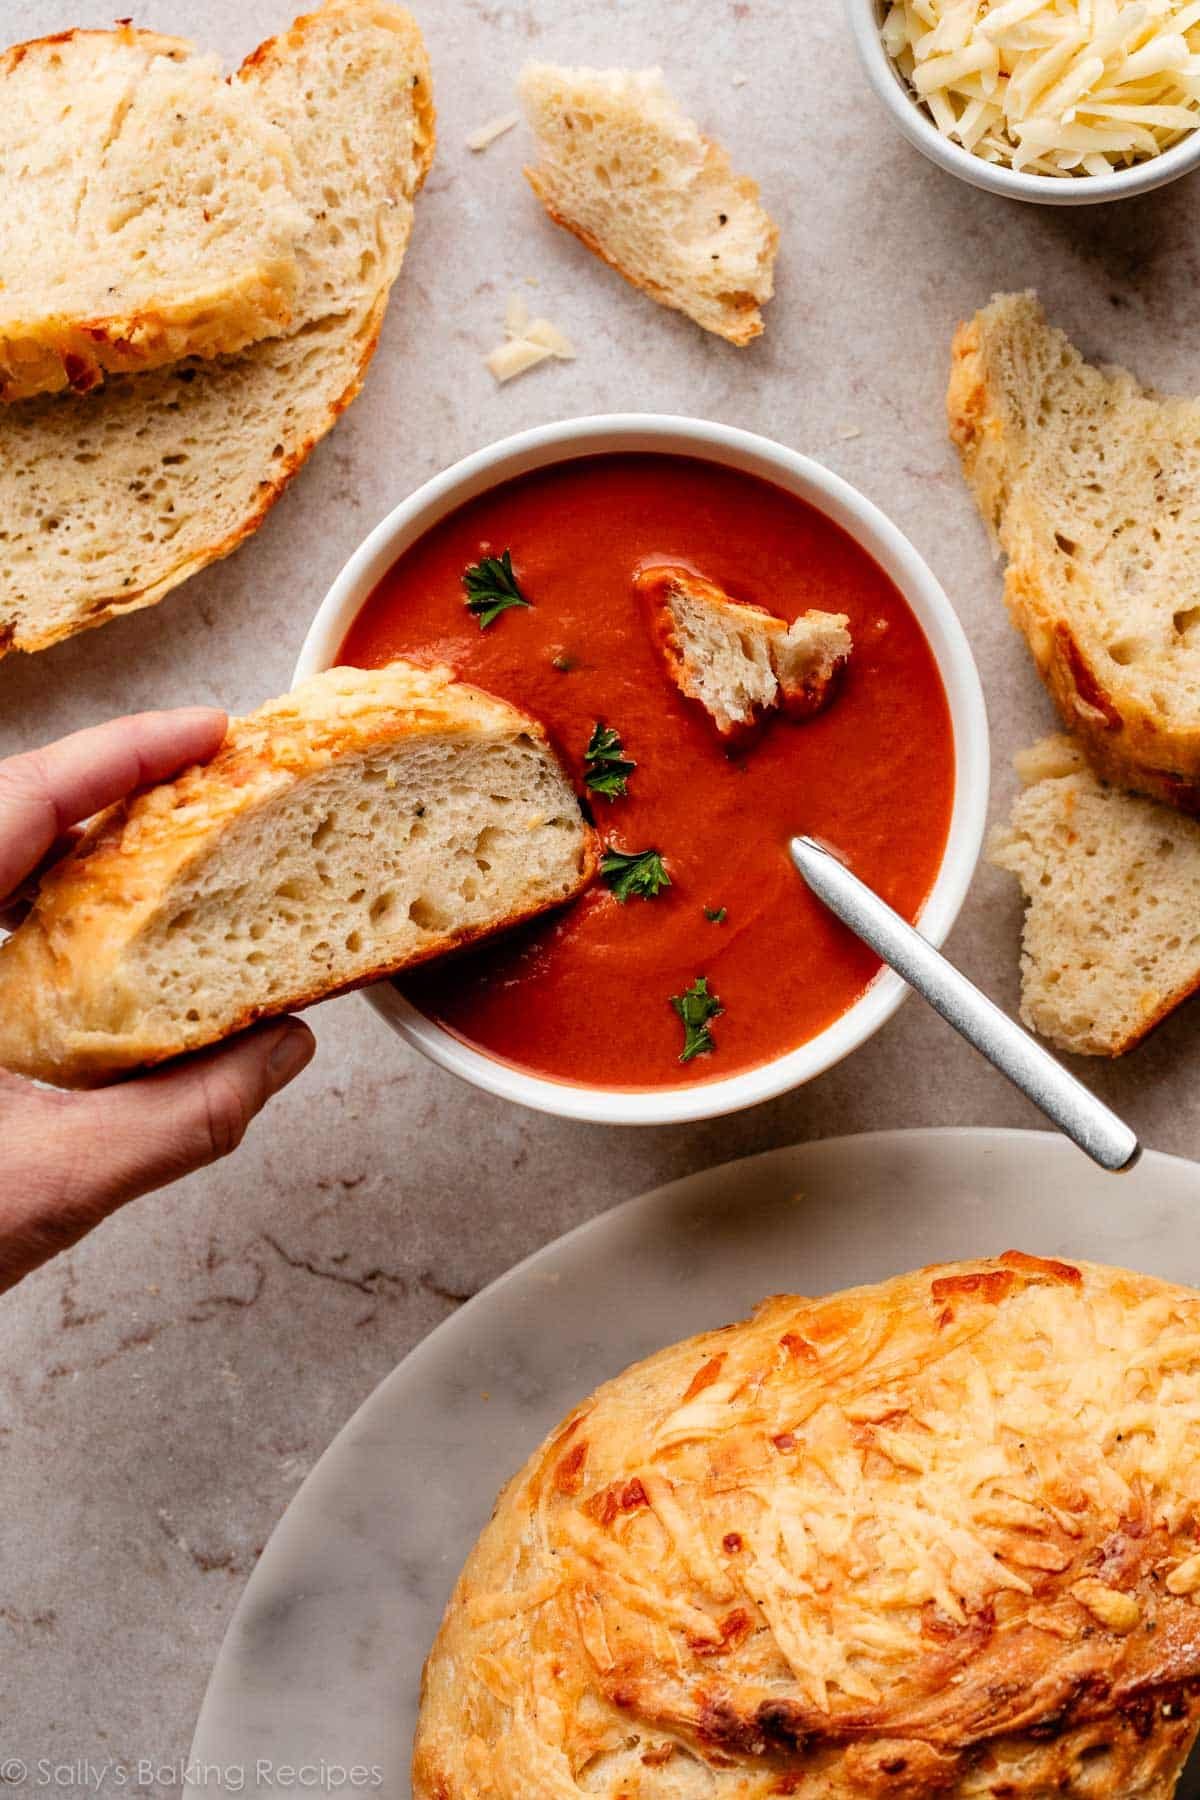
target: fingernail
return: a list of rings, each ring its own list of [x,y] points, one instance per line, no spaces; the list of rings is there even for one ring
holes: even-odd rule
[[[267,1066],[268,1076],[274,1092],[297,1076],[310,1060],[315,1048],[314,1038],[306,1026],[293,1023],[284,1030],[270,1051]]]

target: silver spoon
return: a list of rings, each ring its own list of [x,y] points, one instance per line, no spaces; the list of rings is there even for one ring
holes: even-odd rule
[[[1078,1146],[1106,1171],[1123,1172],[1132,1168],[1142,1152],[1136,1134],[1027,1033],[992,1002],[893,909],[851,871],[836,853],[812,838],[798,835],[789,842],[791,858],[808,886],[841,921],[887,963]]]

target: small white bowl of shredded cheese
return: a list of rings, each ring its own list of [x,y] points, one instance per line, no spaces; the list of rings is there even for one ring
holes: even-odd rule
[[[1090,204],[1148,191],[1196,167],[1200,154],[1200,0],[846,0],[858,48],[872,85],[904,135],[932,161],[978,187],[1007,196],[1056,205]]]

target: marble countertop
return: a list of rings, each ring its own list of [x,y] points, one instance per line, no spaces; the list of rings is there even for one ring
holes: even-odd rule
[[[1024,207],[972,191],[931,167],[896,136],[865,88],[839,9],[775,0],[611,0],[584,13],[564,0],[414,0],[433,58],[442,144],[365,392],[247,546],[156,608],[0,669],[0,755],[125,710],[195,700],[244,709],[285,688],[304,629],[331,580],[370,526],[417,483],[466,452],[514,429],[582,413],[627,409],[694,412],[771,435],[826,462],[880,504],[923,552],[956,604],[982,669],[993,729],[994,814],[1011,793],[1010,754],[1048,725],[1051,710],[1000,605],[1000,579],[944,434],[942,407],[951,329],[996,289],[1033,286],[1089,355],[1124,362],[1164,389],[1200,388],[1192,331],[1200,256],[1194,179],[1117,207],[1073,211]],[[171,1794],[212,1662],[237,1597],[275,1521],[337,1428],[403,1354],[465,1298],[539,1244],[628,1195],[720,1160],[802,1139],[911,1124],[1036,1124],[1034,1112],[915,1002],[863,1050],[806,1089],[730,1119],[659,1130],[609,1130],[523,1113],[462,1086],[401,1045],[359,999],[321,1009],[317,1060],[255,1126],[235,1159],[135,1205],[5,1299],[0,1427],[1,1759],[160,1764],[128,1793]],[[662,63],[678,96],[758,179],[783,232],[777,288],[764,339],[741,353],[639,297],[544,219],[519,174],[524,144],[516,132],[474,157],[466,134],[511,104],[511,77],[528,56],[606,64]],[[1086,1076],[1157,1148],[1192,1155],[1200,1146],[1194,1075],[1200,1009],[1191,1007],[1118,1066],[1086,1066]],[[1012,1008],[1020,908],[1014,883],[983,868],[950,945],[966,970]],[[136,22],[195,37],[233,61],[290,18],[283,0],[144,0]],[[581,347],[575,364],[549,364],[499,391],[484,367],[510,288],[531,276],[531,296]],[[112,19],[97,0],[7,0],[2,20],[9,40]],[[86,1769],[63,1772],[56,1791],[83,1791]]]

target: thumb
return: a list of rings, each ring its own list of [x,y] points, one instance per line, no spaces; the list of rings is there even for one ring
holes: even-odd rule
[[[53,1095],[21,1085],[25,1093],[6,1092],[5,1136],[14,1153],[9,1172],[20,1172],[0,1210],[0,1287],[11,1284],[46,1258],[70,1246],[108,1214],[135,1197],[173,1181],[233,1151],[265,1103],[307,1065],[316,1047],[311,1031],[298,1020],[289,1019],[256,1029],[160,1072],[85,1094]]]

